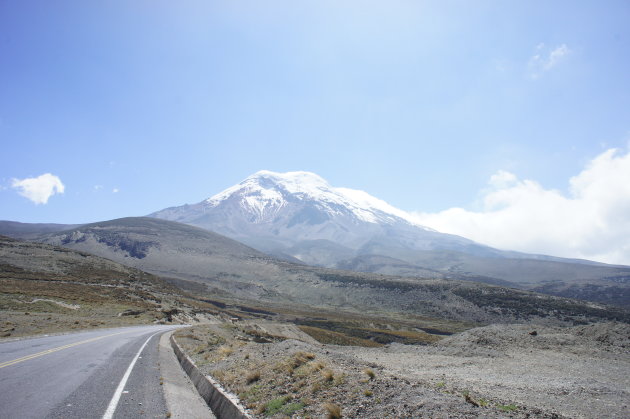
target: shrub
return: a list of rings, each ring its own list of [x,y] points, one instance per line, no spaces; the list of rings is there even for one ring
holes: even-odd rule
[[[344,384],[345,382],[346,375],[342,373],[343,374],[339,374],[334,377],[334,385],[337,386]]]
[[[327,413],[327,418],[330,419],[338,419],[342,418],[342,416],[341,407],[335,404],[331,403],[326,403],[325,402],[324,407]]]
[[[293,368],[297,368],[315,358],[315,354],[301,351],[293,354],[292,364]]]
[[[246,382],[247,384],[251,384],[259,380],[261,376],[261,375],[260,371],[251,371],[246,377]]]
[[[325,381],[330,382],[332,382],[334,378],[334,373],[330,370],[324,370],[323,372],[322,370],[322,375]]]
[[[219,353],[222,357],[226,357],[233,353],[233,349],[230,346],[224,345],[220,347],[219,347],[218,351]]]
[[[365,369],[362,371],[368,376],[370,380],[373,380],[375,378],[375,374],[373,370],[369,368]]]

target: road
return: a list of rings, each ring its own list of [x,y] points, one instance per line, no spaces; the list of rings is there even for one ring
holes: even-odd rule
[[[168,413],[162,389],[159,363],[158,342],[161,334],[174,328],[174,326],[139,326],[122,328],[98,330],[0,343],[0,418],[104,418],[166,418]]]

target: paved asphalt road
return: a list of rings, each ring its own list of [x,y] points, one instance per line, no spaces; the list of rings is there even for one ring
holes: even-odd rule
[[[174,328],[173,326],[140,326],[133,327],[88,331],[65,335],[52,336],[0,343],[0,419],[17,418],[166,418],[167,410],[160,380],[160,369],[158,361],[158,342],[161,334]]]

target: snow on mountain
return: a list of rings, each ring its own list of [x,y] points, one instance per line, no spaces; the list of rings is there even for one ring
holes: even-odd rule
[[[263,222],[272,218],[292,199],[286,195],[290,195],[295,199],[315,201],[321,205],[321,209],[332,215],[341,215],[343,209],[348,210],[360,220],[371,223],[392,223],[401,219],[427,230],[431,230],[416,223],[410,215],[362,191],[345,188],[335,188],[330,185],[321,177],[313,173],[300,171],[283,173],[278,173],[264,170],[256,173],[240,183],[225,190],[205,201],[208,206],[213,207],[219,206],[222,202],[236,195],[241,197],[242,206],[256,216],[255,222]]]
[[[440,233],[418,224],[410,215],[362,191],[331,186],[326,180],[313,173],[300,171],[284,173],[259,171],[239,183],[197,204],[168,208],[150,215],[155,217],[194,225],[214,231],[245,243],[259,250],[279,256],[295,258],[311,264],[333,266],[340,261],[353,258],[360,254],[379,254],[397,258],[401,250],[410,251],[440,249],[459,250],[469,248],[476,251],[487,252],[487,248],[460,237]]]

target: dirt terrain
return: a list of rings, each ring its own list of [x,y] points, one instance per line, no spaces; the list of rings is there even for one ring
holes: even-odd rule
[[[272,326],[268,323],[245,322],[225,323],[217,320],[216,324],[198,326],[178,333],[177,339],[204,372],[211,375],[238,396],[255,417],[308,417],[397,418],[401,417],[462,418],[490,417],[595,418],[628,418],[630,395],[630,325],[611,322],[569,327],[549,327],[525,325],[494,325],[472,329],[443,339],[430,345],[404,345],[395,343],[377,347],[328,345],[314,342],[311,336],[300,335],[301,329],[293,325]]]
[[[62,332],[90,328],[124,326],[128,325],[193,321],[195,313],[213,310],[214,306],[198,300],[159,278],[141,271],[89,254],[43,244],[20,241],[0,236],[0,338],[12,338],[37,334]]]
[[[428,386],[440,387],[456,393],[468,392],[476,397],[495,398],[521,406],[534,407],[564,416],[575,418],[627,417],[630,399],[630,326],[619,323],[601,323],[584,326],[557,328],[522,325],[495,325],[474,329],[445,339],[432,346],[412,346],[393,344],[381,350],[362,348],[337,348],[336,352],[376,366],[389,374],[394,374],[404,379],[417,380]]]

